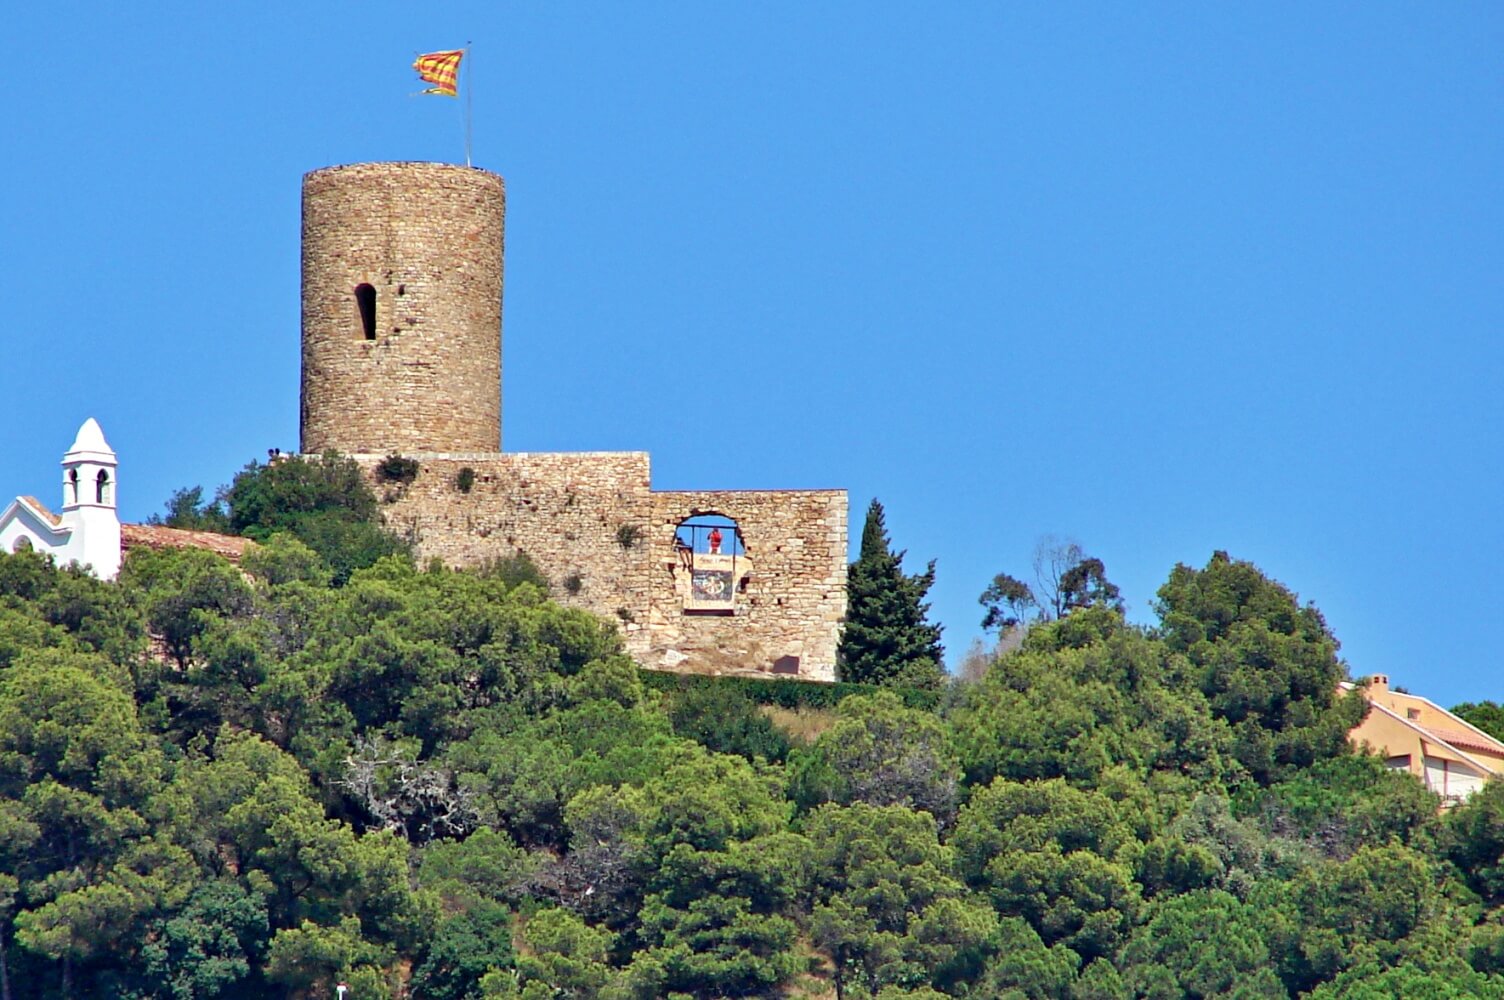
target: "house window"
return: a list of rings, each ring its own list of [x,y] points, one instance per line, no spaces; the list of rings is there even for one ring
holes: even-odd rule
[[[101,469],[96,478],[96,502],[100,504],[108,504],[110,501],[109,496],[110,484],[108,471]]]
[[[12,547],[12,551],[16,553],[31,551],[33,550],[33,544],[30,538],[25,536],[21,536],[16,539]]]
[[[355,287],[354,293],[359,313],[364,340],[371,341],[376,339],[376,290],[370,283],[363,283]]]
[[[1420,719],[1421,715],[1421,710],[1417,708],[1407,708],[1407,719],[1414,721]]]
[[[77,468],[69,470],[68,479],[67,504],[74,505],[79,502],[79,476]]]

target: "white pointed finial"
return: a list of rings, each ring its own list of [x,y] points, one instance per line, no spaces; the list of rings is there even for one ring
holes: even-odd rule
[[[76,456],[90,456],[107,457],[111,460],[115,459],[115,454],[107,442],[100,426],[94,418],[90,417],[80,427],[74,442],[65,457],[65,461]]]

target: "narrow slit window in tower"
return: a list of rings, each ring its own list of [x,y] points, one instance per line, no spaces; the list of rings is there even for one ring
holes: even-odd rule
[[[364,338],[364,340],[376,340],[376,290],[370,283],[363,283],[355,287],[354,292],[359,311]]]

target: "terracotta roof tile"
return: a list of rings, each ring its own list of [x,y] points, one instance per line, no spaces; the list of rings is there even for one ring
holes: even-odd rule
[[[1469,731],[1447,729],[1426,726],[1422,728],[1439,739],[1455,747],[1486,752],[1494,754],[1504,754],[1504,750],[1499,745]]]
[[[52,512],[36,498],[28,495],[19,497],[26,504],[55,527],[61,525],[62,521],[60,516]]]
[[[172,548],[198,548],[213,552],[237,564],[248,547],[254,543],[249,539],[210,532],[185,530],[156,525],[121,524],[122,549],[144,547],[153,549]]]

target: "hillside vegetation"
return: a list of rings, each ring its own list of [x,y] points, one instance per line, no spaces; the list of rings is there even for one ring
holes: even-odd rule
[[[1157,628],[1130,626],[1110,604],[1086,605],[1039,624],[978,680],[933,691],[645,676],[624,656],[613,625],[559,606],[517,575],[416,567],[402,554],[339,570],[290,534],[270,532],[239,569],[203,551],[132,552],[116,584],[54,568],[35,554],[0,555],[0,978],[5,998],[325,998],[343,981],[351,998],[954,997],[1003,998],[1504,997],[1504,784],[1445,814],[1416,780],[1348,750],[1344,734],[1363,714],[1361,698],[1337,696],[1345,672],[1321,615],[1250,565],[1217,553],[1204,568],[1176,567],[1159,593]],[[779,706],[775,718],[820,720],[791,736],[758,703]]]

